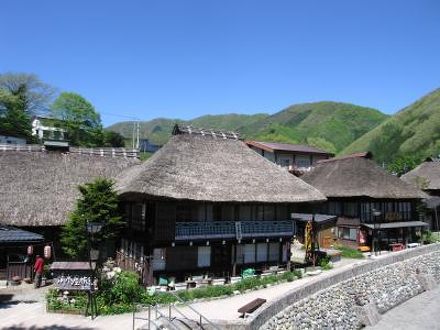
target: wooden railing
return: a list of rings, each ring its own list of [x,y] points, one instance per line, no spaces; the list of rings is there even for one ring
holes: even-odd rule
[[[176,223],[176,229],[175,240],[202,239],[219,239],[234,238],[238,239],[250,237],[262,237],[285,236],[289,236],[293,235],[293,222],[289,220],[284,220],[280,221],[219,221],[197,222],[180,222]]]
[[[139,155],[139,149],[114,148],[110,147],[94,148],[72,147],[71,145],[68,152],[71,153],[91,155],[101,156],[116,157],[120,157],[137,158]],[[10,151],[33,152],[43,152],[46,150],[44,146],[36,144],[28,144],[24,145],[14,144],[0,144],[0,151]]]

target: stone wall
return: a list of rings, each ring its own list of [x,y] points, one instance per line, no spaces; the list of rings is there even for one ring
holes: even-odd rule
[[[355,266],[351,269],[338,273],[331,277],[316,280],[309,284],[287,293],[275,304],[267,306],[247,324],[246,329],[356,329],[362,326],[362,317],[359,312],[359,307],[371,303],[375,304],[379,313],[383,313],[399,304],[424,291],[426,275],[433,277],[438,284],[440,280],[440,244],[434,244],[420,248],[394,253],[388,256]]]

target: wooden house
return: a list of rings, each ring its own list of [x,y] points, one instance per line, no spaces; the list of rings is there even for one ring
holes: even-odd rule
[[[117,185],[121,201],[129,227],[123,239],[119,253],[121,263],[146,267],[145,277],[150,284],[153,278],[161,275],[183,277],[190,274],[213,274],[226,276],[237,274],[244,268],[254,266],[260,267],[280,264],[287,261],[288,244],[293,234],[293,223],[290,216],[291,212],[305,210],[309,203],[324,201],[325,197],[317,190],[251,150],[235,134],[200,130],[188,127],[183,128],[176,125],[170,140],[145,163],[128,169],[118,180]]]
[[[312,146],[306,145],[293,144],[269,142],[253,141],[246,141],[245,143],[253,150],[269,160],[283,167],[289,168],[289,171],[301,173],[311,170],[309,169],[320,160],[324,160],[334,156],[333,154]]]
[[[328,241],[339,242],[350,247],[371,246],[373,238],[378,238],[381,248],[386,249],[391,243],[406,243],[418,240],[415,233],[428,225],[420,221],[416,209],[417,203],[427,195],[395,176],[390,174],[371,160],[371,153],[361,153],[352,155],[321,161],[308,173],[304,174],[301,178],[306,182],[318,189],[329,199],[321,208],[320,213],[338,215],[336,228],[327,231]]]

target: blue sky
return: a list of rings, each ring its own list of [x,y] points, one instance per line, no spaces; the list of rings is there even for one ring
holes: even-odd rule
[[[343,101],[376,108],[387,113],[393,113],[428,92],[440,86],[440,0],[336,0],[216,1],[212,0],[102,1],[47,1],[3,0],[0,11],[0,72],[32,72],[61,91],[75,91],[90,100],[101,113],[105,125],[125,119],[110,114],[132,116],[147,120],[157,117],[190,119],[204,114],[276,112],[291,104],[324,100]]]

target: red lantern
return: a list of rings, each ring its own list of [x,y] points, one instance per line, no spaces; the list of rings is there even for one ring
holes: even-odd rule
[[[50,245],[46,245],[44,248],[44,256],[46,259],[50,259],[51,257],[51,247]]]
[[[27,248],[27,255],[29,255],[29,256],[33,254],[33,246],[31,245],[30,244]]]

